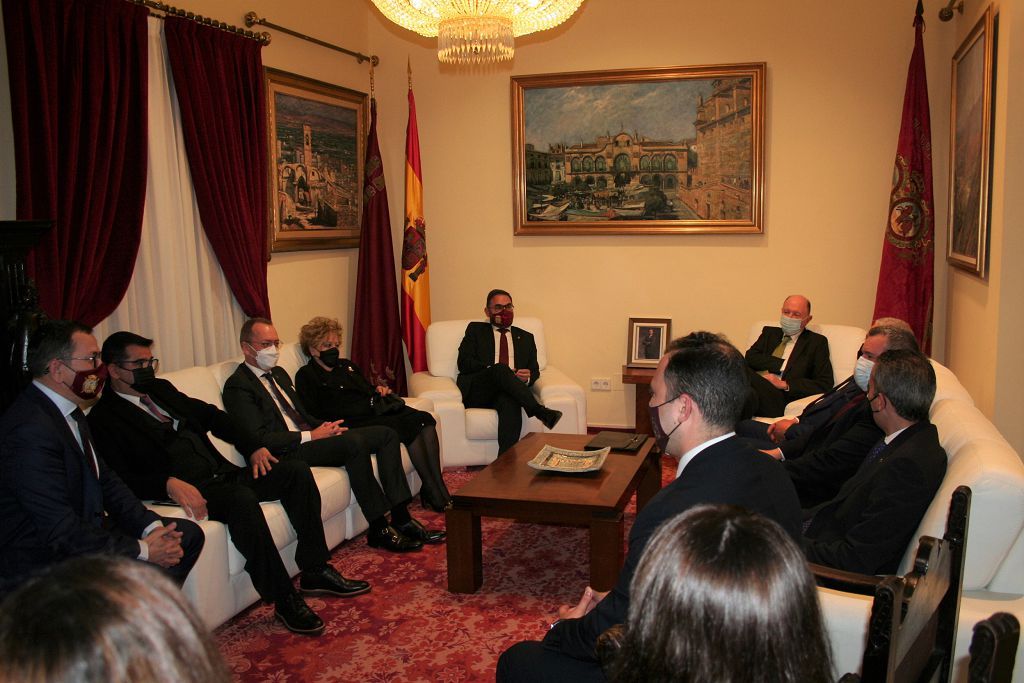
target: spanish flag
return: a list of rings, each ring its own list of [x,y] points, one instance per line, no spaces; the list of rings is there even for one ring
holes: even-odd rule
[[[429,276],[423,207],[423,193],[419,146],[414,97],[410,82],[408,93],[409,115],[407,129],[405,179],[405,223],[402,254],[402,318],[403,336],[413,372],[427,371],[426,343],[425,334],[430,321]]]

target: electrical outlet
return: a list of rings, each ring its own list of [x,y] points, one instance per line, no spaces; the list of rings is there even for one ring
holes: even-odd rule
[[[590,385],[592,391],[611,391],[610,382],[610,378],[592,378]]]

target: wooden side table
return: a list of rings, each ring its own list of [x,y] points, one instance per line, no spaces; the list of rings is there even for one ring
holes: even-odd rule
[[[649,414],[650,384],[655,373],[655,368],[635,368],[622,365],[622,384],[636,384],[635,411],[635,432],[642,434],[653,435]]]

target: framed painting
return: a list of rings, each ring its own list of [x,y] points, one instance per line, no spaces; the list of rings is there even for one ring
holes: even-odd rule
[[[947,262],[981,277],[985,277],[989,230],[990,180],[994,45],[996,37],[992,9],[990,5],[955,53],[952,62],[952,93],[947,251]]]
[[[723,233],[758,233],[763,231],[765,63],[514,76],[511,81],[514,213],[515,235]]]
[[[364,153],[368,115],[368,96],[363,93],[266,67],[265,79],[268,102],[269,172],[268,195],[270,236],[269,243],[272,252],[359,247]]]
[[[627,366],[637,368],[652,368],[656,367],[671,338],[671,320],[662,318],[634,318],[629,318],[627,346],[628,350],[627,359]]]

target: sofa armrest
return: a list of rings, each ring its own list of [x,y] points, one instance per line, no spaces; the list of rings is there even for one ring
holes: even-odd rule
[[[876,588],[882,581],[884,577],[875,576],[840,570],[814,563],[808,563],[808,567],[814,576],[817,586],[855,594],[873,596]]]
[[[409,378],[409,389],[412,396],[418,398],[425,398],[434,401],[453,401],[462,402],[461,392],[453,379],[448,377],[432,375],[428,372],[416,372]]]

